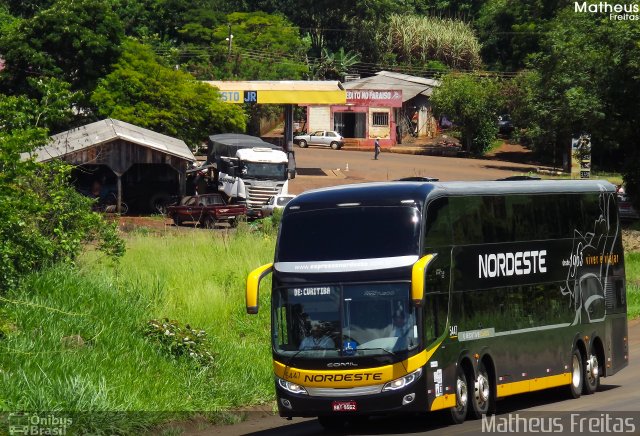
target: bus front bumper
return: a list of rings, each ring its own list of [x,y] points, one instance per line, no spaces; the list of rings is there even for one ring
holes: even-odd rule
[[[276,384],[276,391],[279,414],[283,417],[310,417],[334,415],[347,417],[357,415],[383,415],[389,413],[405,413],[424,412],[428,409],[424,377],[402,390],[375,393],[366,395],[348,396],[342,395],[330,396],[326,394],[319,396],[290,393]]]

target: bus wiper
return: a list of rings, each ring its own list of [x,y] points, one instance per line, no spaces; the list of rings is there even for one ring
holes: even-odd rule
[[[363,350],[367,351],[376,350],[381,350],[392,356],[394,360],[398,360],[401,364],[404,361],[400,360],[400,356],[395,352],[394,351],[379,347],[374,347],[376,348],[358,348],[358,352]],[[406,366],[405,369],[406,371]]]
[[[301,349],[295,352],[292,356],[287,359],[287,364],[285,365],[290,367],[292,363],[297,356],[303,352],[308,351],[341,351],[337,348],[331,348],[333,349],[327,348],[323,348],[321,349]]]
[[[373,348],[358,348],[357,351],[365,351],[380,350],[384,351],[392,356],[392,357],[397,358],[400,356],[395,352],[391,350],[386,349],[386,348],[379,347],[375,347]]]

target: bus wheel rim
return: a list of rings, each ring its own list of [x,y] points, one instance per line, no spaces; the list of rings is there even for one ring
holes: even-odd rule
[[[490,393],[488,380],[486,376],[481,373],[478,377],[476,384],[476,398],[479,403],[483,404],[489,400]]]
[[[577,388],[580,386],[581,376],[581,367],[580,362],[578,356],[574,355],[573,357],[572,364],[572,382],[574,387]]]
[[[460,378],[458,378],[457,383],[456,390],[457,388],[457,396],[458,406],[462,408],[466,407],[468,399],[467,387],[465,381]]]
[[[587,366],[586,371],[588,379],[590,384],[594,384],[597,380],[599,375],[598,362],[596,355],[591,355],[587,361]]]

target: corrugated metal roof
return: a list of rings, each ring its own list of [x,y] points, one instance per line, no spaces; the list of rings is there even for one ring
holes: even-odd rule
[[[52,136],[49,144],[36,150],[37,157],[36,161],[43,162],[90,147],[109,142],[115,139],[120,139],[157,150],[167,154],[179,157],[189,161],[196,161],[195,157],[184,141],[115,119],[107,118],[107,119],[96,122]]]
[[[402,90],[403,103],[421,94],[429,98],[432,94],[433,88],[440,86],[440,81],[434,79],[430,79],[393,72],[381,71],[374,76],[347,82],[343,85],[345,89]]]

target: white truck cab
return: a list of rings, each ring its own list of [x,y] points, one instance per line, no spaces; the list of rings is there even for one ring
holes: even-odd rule
[[[248,217],[260,217],[261,208],[267,202],[269,198],[275,195],[288,193],[288,180],[292,173],[292,158],[285,153],[280,148],[262,141],[258,138],[245,135],[214,135],[210,137],[210,148],[209,159],[215,166],[217,174],[218,191],[225,194],[231,202],[246,203]]]

